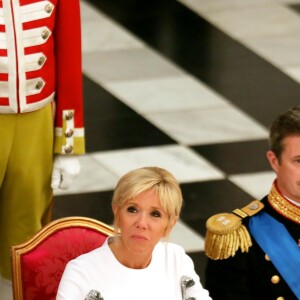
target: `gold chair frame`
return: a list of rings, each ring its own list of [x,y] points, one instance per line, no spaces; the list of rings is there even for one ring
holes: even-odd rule
[[[91,229],[110,236],[114,234],[114,228],[106,224],[94,219],[85,217],[65,217],[53,221],[48,224],[35,234],[34,236],[24,243],[11,247],[10,251],[11,255],[12,277],[12,284],[14,300],[23,300],[23,287],[22,276],[21,259],[22,255],[27,253],[36,247],[41,243],[48,237],[56,232],[66,228],[79,227],[84,228]]]

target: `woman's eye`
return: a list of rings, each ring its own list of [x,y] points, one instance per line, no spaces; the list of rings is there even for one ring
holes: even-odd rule
[[[130,206],[128,207],[127,208],[127,212],[133,213],[137,212],[137,210],[134,206]]]
[[[151,211],[151,216],[158,218],[161,217],[161,213],[158,211],[153,211],[152,213]]]

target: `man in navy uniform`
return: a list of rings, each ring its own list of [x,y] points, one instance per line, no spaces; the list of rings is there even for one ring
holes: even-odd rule
[[[271,126],[269,139],[270,149],[267,153],[267,158],[272,168],[276,174],[276,178],[271,188],[270,193],[260,201],[256,200],[252,202],[244,208],[235,210],[231,213],[219,214],[207,219],[207,231],[205,249],[208,259],[206,270],[206,287],[214,300],[255,300],[277,300],[287,300],[300,299],[300,106],[292,108],[278,116]]]

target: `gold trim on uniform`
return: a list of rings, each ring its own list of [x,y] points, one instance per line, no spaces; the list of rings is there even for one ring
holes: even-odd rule
[[[242,223],[243,218],[254,215],[264,207],[260,201],[255,200],[243,208],[234,210],[232,213],[223,213],[215,215],[209,218],[206,223],[207,230],[205,240],[205,252],[208,257],[215,260],[221,259],[225,259],[231,256],[234,256],[239,248],[242,252],[248,252],[248,248],[252,246],[251,238],[247,229]]]
[[[292,221],[298,224],[300,224],[300,208],[294,205],[289,201],[282,195],[280,193],[277,189],[275,183],[274,183],[268,196],[268,200],[270,204],[274,209],[276,211],[283,216]]]

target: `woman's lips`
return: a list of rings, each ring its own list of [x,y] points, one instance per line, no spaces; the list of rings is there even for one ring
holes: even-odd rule
[[[132,238],[136,240],[145,241],[149,240],[145,237],[141,235],[132,235]]]

